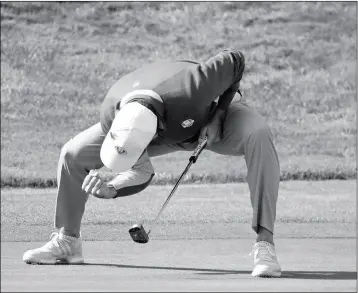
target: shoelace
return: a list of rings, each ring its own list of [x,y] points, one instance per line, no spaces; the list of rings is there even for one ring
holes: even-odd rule
[[[51,249],[54,245],[54,247],[59,248],[58,237],[59,237],[59,233],[55,232],[53,232],[50,237],[50,241],[45,244],[44,246],[49,249]]]
[[[64,253],[68,254],[71,250],[68,242],[64,240],[59,238],[59,233],[55,232],[53,232],[50,237],[50,241],[44,246],[50,250],[54,247],[58,250],[57,251],[59,254]],[[66,249],[63,248],[66,247]]]
[[[256,258],[267,261],[272,261],[273,256],[275,256],[275,252],[270,246],[270,245],[263,243],[258,243],[253,249],[249,255],[252,256],[255,252],[257,249],[257,253]]]
[[[57,243],[56,243],[59,236],[59,233],[55,232],[53,232],[50,237],[50,242],[48,242],[48,244],[52,244],[56,246],[59,246],[55,244],[59,244]]]

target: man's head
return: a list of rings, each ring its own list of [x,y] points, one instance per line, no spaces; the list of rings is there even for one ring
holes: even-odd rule
[[[105,138],[100,151],[100,157],[104,165],[108,168],[117,173],[125,171],[131,168],[142,154],[156,134],[157,128],[157,117],[152,111],[139,103],[135,102],[130,102],[121,108],[116,115],[109,131]]]

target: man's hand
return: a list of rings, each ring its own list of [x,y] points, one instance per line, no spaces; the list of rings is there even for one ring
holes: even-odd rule
[[[103,179],[100,178],[99,173],[99,172],[95,170],[91,170],[87,176],[85,178],[82,185],[82,190],[84,190],[88,195],[92,195],[98,198],[109,199],[113,198],[116,196],[117,192],[113,187],[108,187],[106,183]]]
[[[222,122],[224,117],[225,111],[221,109],[218,108],[210,122],[205,126],[202,129],[199,137],[199,141],[207,136],[207,145],[210,146],[214,143],[219,142],[222,138]]]

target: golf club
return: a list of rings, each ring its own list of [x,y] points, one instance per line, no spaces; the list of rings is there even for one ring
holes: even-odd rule
[[[189,163],[188,164],[176,183],[172,190],[167,199],[160,210],[154,221],[153,220],[152,228],[153,230],[153,227],[159,218],[161,214],[167,205],[170,199],[173,195],[182,179],[189,169],[191,165],[195,163],[197,161],[198,157],[207,144],[207,138],[203,138],[205,139],[200,140],[197,146],[192,155],[189,159]],[[143,224],[135,224],[129,229],[129,233],[134,241],[138,243],[147,243],[149,240],[149,235],[151,231],[150,229],[147,233],[142,225]]]

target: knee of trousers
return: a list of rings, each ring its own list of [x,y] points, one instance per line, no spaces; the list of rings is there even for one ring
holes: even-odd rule
[[[81,162],[84,162],[83,157],[81,160],[81,149],[76,146],[71,139],[62,147],[61,151],[60,158],[61,163],[66,165],[66,166],[72,168],[70,167],[80,166]]]
[[[263,122],[258,125],[255,126],[250,132],[247,137],[249,139],[253,139],[254,141],[267,140],[267,139],[271,140],[273,136],[272,133],[271,129],[268,124],[267,124]]]

